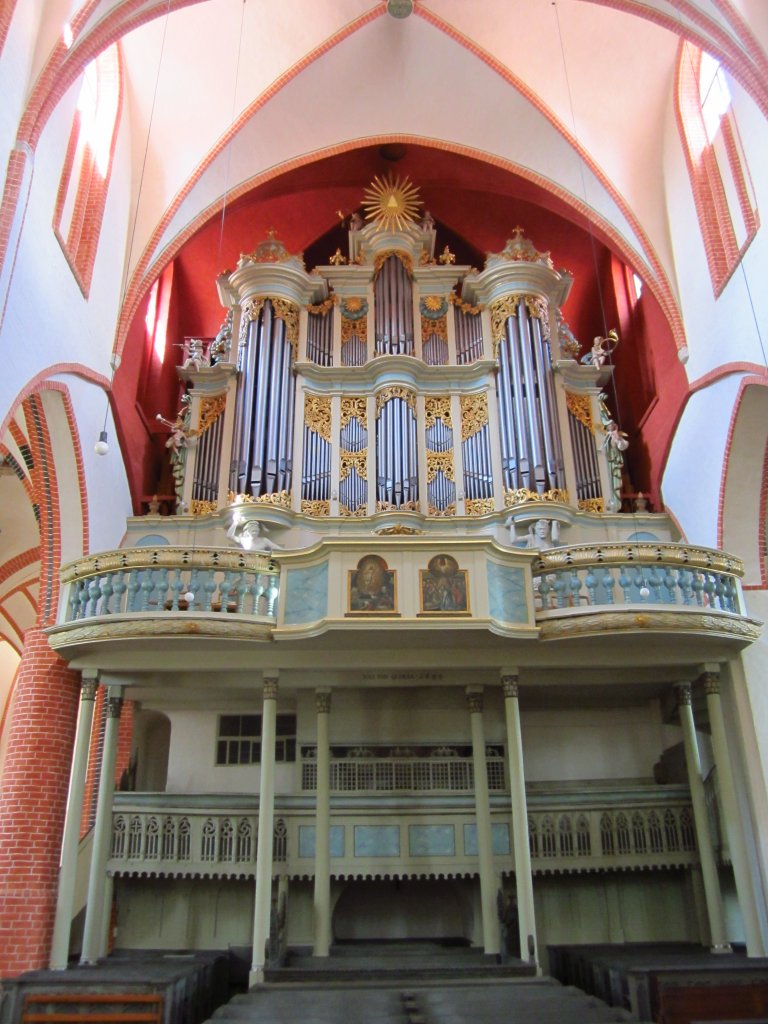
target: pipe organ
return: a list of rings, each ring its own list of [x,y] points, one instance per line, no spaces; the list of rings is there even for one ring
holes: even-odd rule
[[[227,311],[227,346],[217,340],[210,358],[181,371],[191,386],[189,428],[179,500],[199,513],[235,502],[271,505],[315,518],[367,517],[384,512],[412,512],[427,518],[479,517],[537,500],[564,503],[593,513],[618,509],[617,458],[605,429],[603,389],[611,369],[578,359],[579,346],[561,315],[572,280],[517,230],[500,253],[490,254],[482,271],[455,265],[447,249],[435,260],[436,233],[430,218],[419,224],[409,219],[397,227],[355,223],[349,233],[349,252],[310,272],[272,234],[218,281],[220,297]],[[218,412],[211,417],[211,397],[218,387]]]

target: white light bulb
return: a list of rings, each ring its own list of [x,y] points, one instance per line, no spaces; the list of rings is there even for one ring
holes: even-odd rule
[[[106,455],[109,451],[108,435],[106,431],[101,431],[98,439],[94,446],[94,450],[97,455],[102,456]]]
[[[644,584],[639,590],[639,594],[642,599],[646,599],[650,596],[650,592],[649,588]]]
[[[190,605],[194,600],[195,594],[191,591],[186,591],[183,596],[184,600]]]

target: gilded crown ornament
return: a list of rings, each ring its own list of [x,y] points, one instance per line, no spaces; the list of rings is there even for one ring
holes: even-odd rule
[[[411,183],[408,178],[394,177],[389,173],[382,179],[375,175],[371,185],[365,190],[363,204],[366,220],[374,222],[378,230],[393,231],[401,231],[409,224],[415,221],[418,210],[422,203],[418,196],[419,189]]]

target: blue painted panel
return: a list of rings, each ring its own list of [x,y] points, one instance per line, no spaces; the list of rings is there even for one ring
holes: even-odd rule
[[[288,569],[286,573],[285,595],[283,599],[284,607],[284,623],[288,625],[315,622],[325,617],[327,613],[328,583],[328,563],[324,562],[318,565],[306,568]]]
[[[409,825],[409,847],[410,855],[415,857],[426,856],[455,856],[455,833],[453,825]]]
[[[314,858],[316,850],[315,835],[315,825],[301,825],[299,829],[299,858]],[[340,858],[344,857],[345,835],[345,826],[331,826],[329,839],[330,853],[331,858]]]
[[[400,857],[400,829],[398,825],[375,826],[358,825],[354,827],[354,857]]]
[[[515,623],[523,623],[528,621],[528,609],[526,600],[525,577],[523,569],[511,566],[504,566],[489,560],[486,564],[490,616],[502,622]]]
[[[510,837],[508,825],[501,823],[492,824],[492,853],[496,856],[510,855]],[[477,839],[477,830],[475,824],[464,824],[464,851],[467,856],[478,856]]]
[[[135,544],[136,547],[151,547],[166,546],[170,544],[167,538],[158,534],[149,534],[140,538]]]

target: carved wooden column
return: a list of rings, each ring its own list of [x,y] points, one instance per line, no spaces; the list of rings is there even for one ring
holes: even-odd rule
[[[331,703],[331,694],[329,690],[316,690],[317,727],[316,760],[317,779],[316,786],[315,853],[314,904],[314,956],[325,957],[329,956],[331,939],[330,910],[330,776],[329,719]]]
[[[263,983],[266,960],[266,947],[270,934],[270,926],[272,895],[275,748],[276,732],[276,713],[278,682],[277,676],[264,677],[262,721],[260,780],[260,792],[257,850],[252,963],[249,984]]]
[[[479,868],[482,923],[484,950],[486,954],[497,955],[500,951],[500,932],[497,909],[497,881],[493,863],[492,836],[483,721],[483,687],[467,687],[466,692],[470,716],[473,753],[477,841]]]

